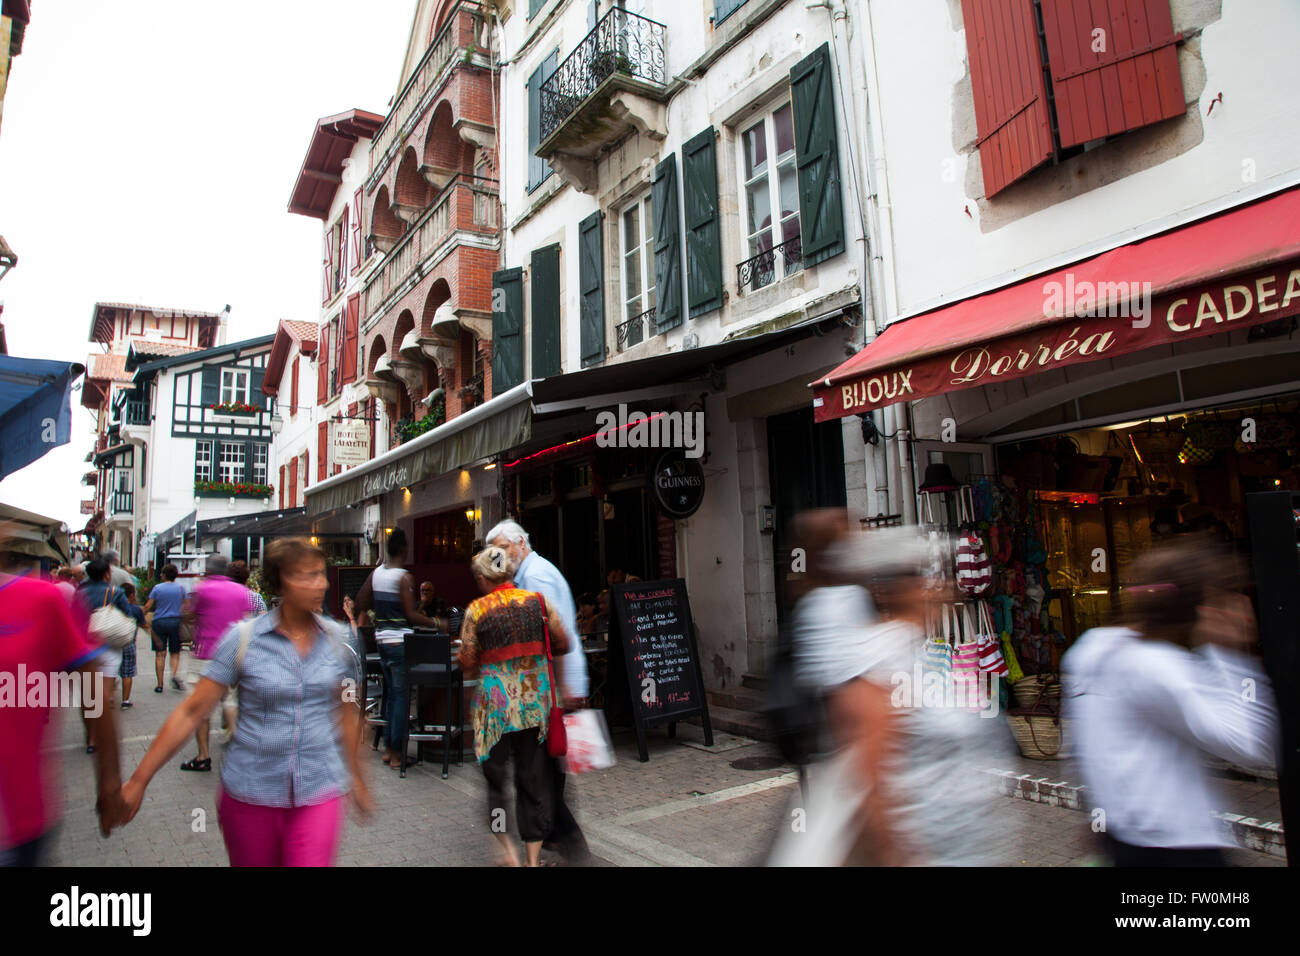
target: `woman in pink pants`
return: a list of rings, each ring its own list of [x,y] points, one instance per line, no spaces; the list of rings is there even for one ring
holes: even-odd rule
[[[122,793],[130,818],[139,810],[148,783],[214,709],[229,687],[238,689],[239,713],[235,733],[222,765],[218,815],[232,866],[325,866],[334,863],[342,829],[345,799],[349,792],[364,815],[373,807],[362,775],[358,753],[362,719],[355,695],[360,659],[347,628],[318,614],[327,586],[324,553],[302,538],[277,540],[267,548],[264,574],[269,585],[281,598],[281,606],[253,620],[234,624],[224,636],[195,691],[170,715]]]

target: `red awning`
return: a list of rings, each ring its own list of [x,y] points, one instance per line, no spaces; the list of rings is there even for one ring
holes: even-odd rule
[[[815,420],[824,421],[893,404],[1001,381],[1300,314],[1300,187],[1133,244],[1122,246],[1066,268],[892,324],[868,346],[813,385]]]

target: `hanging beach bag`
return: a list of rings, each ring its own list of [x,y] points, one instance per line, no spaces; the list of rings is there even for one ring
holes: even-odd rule
[[[956,699],[959,706],[965,704],[965,709],[978,710],[982,708],[984,695],[982,691],[983,679],[980,667],[980,654],[978,642],[975,637],[968,606],[962,605],[962,617],[958,619],[957,606],[953,605],[949,607],[953,618],[954,640],[952,652],[952,677]]]
[[[977,602],[977,643],[979,651],[979,668],[981,672],[1002,676],[1008,675],[1008,667],[1002,652],[999,638],[994,630],[988,610],[983,602]]]
[[[962,488],[959,498],[959,513],[964,524],[963,529],[957,537],[955,556],[956,584],[963,593],[974,596],[984,593],[992,585],[993,573],[991,563],[986,552],[982,538],[972,525],[974,509],[971,490],[968,486]]]
[[[932,616],[930,633],[922,649],[922,672],[927,677],[932,674],[939,675],[945,684],[951,680],[952,666],[952,646],[950,642],[950,623],[942,608],[937,612],[942,615],[942,637],[938,632]]]

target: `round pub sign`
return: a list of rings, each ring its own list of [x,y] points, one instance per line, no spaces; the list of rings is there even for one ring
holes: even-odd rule
[[[705,479],[702,467],[698,459],[686,457],[682,450],[671,450],[658,457],[649,476],[650,492],[658,508],[669,517],[675,519],[688,518],[696,512],[702,503],[705,487]]]

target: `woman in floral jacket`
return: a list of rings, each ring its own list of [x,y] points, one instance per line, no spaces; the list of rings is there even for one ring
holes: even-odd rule
[[[505,550],[491,546],[473,558],[473,574],[483,595],[467,607],[460,633],[462,643],[458,659],[466,672],[478,670],[478,692],[473,708],[474,751],[487,779],[489,791],[489,827],[503,847],[503,864],[519,865],[517,851],[504,830],[507,765],[513,756],[516,797],[516,815],[529,866],[539,865],[542,842],[552,827],[551,764],[544,744],[553,694],[546,647],[548,633],[553,658],[568,651],[570,638],[554,608],[547,606],[540,595],[514,587],[511,561]]]

